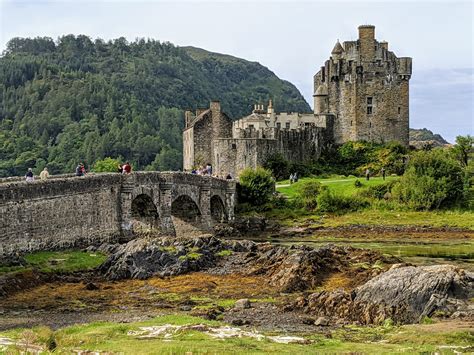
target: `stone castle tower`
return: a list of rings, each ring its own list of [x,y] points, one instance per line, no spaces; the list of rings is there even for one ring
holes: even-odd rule
[[[358,41],[346,41],[341,45],[338,40],[329,58],[314,77],[314,114],[332,114],[334,118],[334,142],[339,145],[345,142],[362,140],[380,142],[397,141],[408,146],[409,132],[409,82],[412,71],[412,59],[408,57],[398,57],[392,52],[388,50],[388,42],[380,42],[375,39],[375,26],[369,25],[363,25],[358,27],[359,33]]]

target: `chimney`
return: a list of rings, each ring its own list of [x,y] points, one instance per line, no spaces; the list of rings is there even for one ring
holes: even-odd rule
[[[386,50],[388,50],[388,42],[384,41],[381,41],[380,43],[381,47],[385,49]]]
[[[215,112],[218,113],[222,110],[221,109],[220,101],[216,100],[214,100],[210,102],[210,108],[213,113]]]
[[[361,61],[373,61],[375,56],[375,26],[371,25],[362,25],[358,27],[359,32],[359,36],[360,52]]]

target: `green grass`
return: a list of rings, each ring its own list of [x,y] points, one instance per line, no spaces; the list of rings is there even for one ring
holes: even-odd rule
[[[51,252],[45,251],[43,252],[38,252],[26,255],[25,258],[29,267],[37,269],[43,272],[70,272],[90,270],[102,264],[106,260],[106,256],[101,253],[93,253],[78,251],[71,251]]]
[[[439,349],[438,346],[448,344],[456,346],[469,346],[473,340],[472,333],[464,330],[432,329],[433,325],[422,325],[395,327],[389,324],[379,327],[342,327],[325,333],[331,333],[330,337],[316,333],[304,335],[311,343],[307,344],[279,344],[266,339],[261,341],[248,337],[219,340],[197,330],[181,330],[173,333],[169,339],[162,336],[141,339],[128,333],[132,331],[136,331],[145,326],[157,326],[166,324],[179,325],[188,325],[205,324],[211,326],[225,325],[218,321],[211,321],[201,318],[178,314],[157,317],[143,322],[125,323],[98,322],[82,325],[77,325],[53,331],[45,327],[38,327],[31,330],[16,329],[0,333],[0,337],[6,337],[19,340],[27,338],[34,339],[34,343],[44,346],[50,338],[57,343],[56,353],[69,353],[74,349],[131,354],[148,354],[152,353],[181,354],[189,353],[200,354],[296,354],[339,352],[361,353],[426,352],[442,351],[444,353],[454,353],[448,349]],[[23,350],[18,346],[17,352]]]
[[[397,180],[399,178],[388,176],[385,181],[380,177],[374,177],[367,181],[363,178],[349,177],[334,177],[327,179],[309,177],[300,179],[297,183],[292,184],[289,186],[283,186],[289,184],[288,180],[280,182],[276,185],[277,191],[285,195],[289,198],[293,198],[297,195],[299,186],[306,181],[318,181],[324,186],[326,186],[335,194],[343,196],[351,196],[356,194],[357,192],[366,187],[379,185],[385,182]],[[363,184],[358,189],[354,184],[357,179]]]
[[[438,227],[456,227],[474,230],[474,211],[460,209],[432,211],[412,211],[399,208],[394,208],[388,202],[382,201],[368,208],[355,212],[350,212],[338,214],[332,214],[320,213],[303,209],[291,208],[272,209],[266,213],[267,217],[278,220],[282,225],[293,226],[308,222],[317,224],[323,227],[337,227],[353,225],[382,226],[415,226]],[[343,196],[353,196],[366,187],[379,185],[385,183],[381,177],[375,177],[367,181],[361,178],[339,176],[326,179],[316,178],[303,178],[297,183],[287,186],[288,180],[277,183],[277,190],[291,200],[297,196],[299,186],[305,181],[317,181],[326,186],[336,195]],[[364,185],[358,188],[353,184],[357,179]],[[388,176],[385,181],[392,181],[399,178]]]
[[[216,253],[215,255],[219,257],[224,257],[229,256],[233,254],[232,250],[223,250],[221,251]]]

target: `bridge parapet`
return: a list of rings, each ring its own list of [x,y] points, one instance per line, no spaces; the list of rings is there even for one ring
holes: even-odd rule
[[[65,176],[43,181],[39,180],[32,182],[18,181],[0,183],[0,255],[12,252],[21,252],[78,247],[129,237],[135,226],[155,228],[166,234],[174,234],[180,226],[192,226],[202,230],[209,230],[216,221],[220,222],[233,219],[234,213],[236,183],[232,181],[178,172],[135,172],[129,175],[113,173],[93,174],[82,177]]]

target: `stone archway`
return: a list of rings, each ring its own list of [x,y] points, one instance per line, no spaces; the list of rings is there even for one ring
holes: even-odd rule
[[[211,218],[213,222],[221,223],[225,222],[227,218],[224,203],[219,195],[215,195],[211,197],[210,202],[210,208]]]
[[[152,199],[149,195],[145,194],[138,194],[132,201],[131,208],[132,224],[135,231],[139,230],[143,230],[159,228],[159,216],[157,208]]]
[[[171,214],[175,230],[177,236],[191,236],[195,234],[201,234],[203,230],[203,223],[201,211],[196,203],[192,198],[187,195],[180,195],[172,202],[171,207]]]

